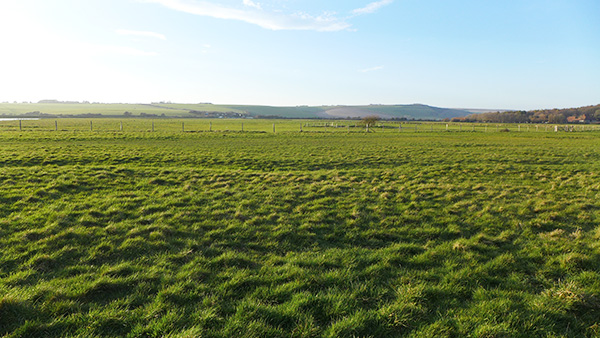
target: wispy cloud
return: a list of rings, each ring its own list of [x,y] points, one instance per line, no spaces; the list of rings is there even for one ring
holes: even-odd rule
[[[384,68],[384,66],[375,66],[377,67],[373,67],[359,70],[359,72],[364,73],[372,72],[385,69]]]
[[[202,47],[201,52],[201,53],[205,54],[209,53],[210,49],[211,51],[212,46],[209,44],[204,44],[200,47]]]
[[[258,9],[262,9],[260,3],[256,3],[251,0],[243,0],[243,4],[246,6]]]
[[[329,32],[345,30],[352,26],[343,18],[339,18],[329,14],[325,14],[318,16],[314,16],[303,13],[286,14],[281,12],[273,12],[262,10],[259,4],[249,0],[242,1],[246,6],[239,8],[227,7],[227,6],[206,1],[178,0],[137,0],[146,3],[157,3],[171,9],[196,15],[223,19],[236,20],[254,24],[266,29],[275,30],[308,30]]]
[[[351,12],[355,15],[360,15],[373,13],[385,6],[390,4],[394,1],[392,0],[383,0],[379,1],[373,2],[364,7],[356,9],[355,9]]]
[[[98,54],[117,54],[131,56],[155,56],[159,53],[145,51],[130,47],[122,46],[109,45],[93,44],[86,44],[85,47],[87,51]]]
[[[162,40],[166,40],[166,36],[162,34],[148,31],[140,31],[132,30],[120,29],[115,31],[117,34],[130,36],[147,37],[154,38]]]

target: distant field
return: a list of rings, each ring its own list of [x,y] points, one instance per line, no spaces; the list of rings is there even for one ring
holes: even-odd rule
[[[461,110],[440,108],[423,105],[381,105],[359,106],[323,106],[313,107],[305,106],[283,107],[248,105],[181,104],[162,103],[152,104],[96,104],[30,103],[0,103],[0,115],[23,115],[28,113],[37,112],[46,114],[63,115],[99,114],[111,116],[123,115],[126,111],[135,115],[146,114],[186,117],[202,117],[202,113],[213,113],[217,114],[230,113],[239,114],[244,117],[258,117],[320,119],[359,118],[371,115],[378,115],[384,119],[397,118],[437,120],[467,115],[471,112]]]
[[[510,132],[496,132],[495,126],[478,125],[475,132],[457,124],[420,124],[396,125],[366,133],[363,127],[339,127],[344,121],[332,121],[327,127],[319,121],[239,120],[127,120],[121,133],[119,119],[90,120],[65,118],[54,130],[54,120],[23,121],[19,131],[17,121],[0,121],[0,337],[598,337],[600,331],[600,131],[554,132],[503,124]]]
[[[323,109],[319,107],[310,107],[306,106],[294,107],[280,107],[258,106],[253,106],[233,105],[229,107],[231,107],[247,112],[252,116],[278,116],[288,118],[307,118],[324,117],[320,115],[323,111]]]
[[[181,110],[190,111],[198,111],[219,112],[225,112],[246,113],[242,110],[237,109],[227,106],[216,105],[208,104],[159,104],[159,106],[164,107],[168,107]]]
[[[11,103],[0,103],[0,114],[11,115],[21,115],[32,112],[38,112],[46,114],[66,115],[83,114],[123,115],[126,111],[138,115],[142,113],[162,115],[163,113],[168,116],[175,115],[187,115],[188,110],[182,109],[170,109],[160,108],[149,105],[123,104],[61,104],[57,103],[47,104],[39,104],[35,103],[27,104],[21,103],[17,104]]]
[[[418,117],[419,119],[434,120],[441,120],[448,118],[466,115],[466,112],[458,110],[440,108],[417,104],[417,105],[381,105],[359,106],[345,107],[345,106],[329,108],[324,112],[332,117],[343,118],[349,117],[353,118],[371,115],[378,115],[385,119],[396,118],[409,118]]]

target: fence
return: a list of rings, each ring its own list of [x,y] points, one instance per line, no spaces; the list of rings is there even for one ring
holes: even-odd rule
[[[459,132],[527,132],[531,133],[552,132],[591,132],[600,130],[600,125],[507,124],[463,123],[428,122],[398,122],[386,121],[367,127],[358,121],[271,120],[229,119],[188,119],[182,120],[168,119],[25,119],[0,119],[0,132],[29,132],[33,131],[48,132],[155,132],[257,132],[264,133],[297,132],[344,133],[414,133]]]

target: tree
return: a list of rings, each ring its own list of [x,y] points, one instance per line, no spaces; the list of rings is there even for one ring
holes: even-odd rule
[[[599,109],[597,110],[596,110],[593,116],[593,119],[597,121],[600,121],[600,109]]]
[[[566,118],[565,116],[561,114],[556,112],[557,113],[553,113],[548,116],[548,121],[549,123],[558,124],[566,123]]]
[[[369,116],[363,117],[362,122],[366,127],[367,131],[369,131],[369,128],[375,125],[376,122],[380,120],[380,117],[375,115],[371,115]]]

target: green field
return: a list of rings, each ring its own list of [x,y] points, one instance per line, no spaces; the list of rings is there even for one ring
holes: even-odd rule
[[[0,114],[8,116],[13,115],[21,115],[34,112],[56,115],[72,115],[95,114],[100,114],[109,116],[122,115],[127,111],[135,115],[140,115],[140,113],[171,116],[177,116],[188,115],[189,109],[181,109],[177,107],[158,107],[150,105],[140,104],[82,104],[40,103],[0,103]]]
[[[0,118],[0,132],[47,132],[51,131],[66,132],[146,132],[171,133],[180,131],[195,132],[239,132],[243,131],[272,133],[274,124],[276,132],[298,132],[337,133],[363,133],[367,131],[360,120],[303,120],[225,119],[214,119],[138,118],[134,117],[124,118],[107,117],[99,119],[87,118],[32,119]],[[571,125],[525,124],[458,123],[414,121],[406,122],[381,120],[369,129],[370,133],[381,134],[444,132],[470,132],[483,133],[514,132],[542,136],[554,133],[556,127],[561,134],[566,130],[577,132],[595,132],[600,131],[600,125]],[[51,134],[57,136],[61,134]]]
[[[54,120],[22,121],[0,121],[0,337],[599,337],[600,329],[600,131],[554,132],[522,126],[467,125],[423,124],[390,125],[367,134],[362,127],[318,126],[311,121],[205,120],[126,120],[121,132],[119,120],[75,120],[64,119],[55,127]]]
[[[448,118],[470,115],[469,111],[463,110],[440,108],[418,104],[406,105],[335,106],[290,106],[286,107],[251,105],[232,105],[203,103],[199,104],[158,103],[150,104],[60,103],[0,103],[0,115],[8,116],[32,114],[48,114],[60,117],[71,117],[76,116],[83,117],[87,114],[100,114],[107,118],[122,115],[126,112],[138,117],[143,114],[150,114],[167,117],[208,117],[203,115],[207,113],[214,115],[226,115],[231,118],[236,117],[290,118],[301,119],[332,119],[359,118],[371,115],[379,115],[385,119],[398,118],[425,120],[441,120]]]

